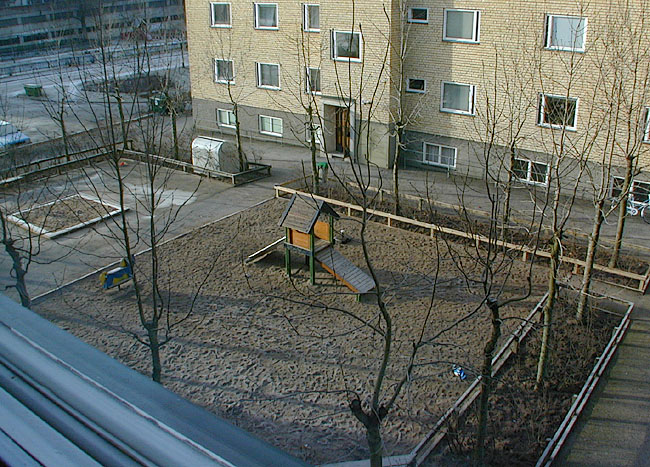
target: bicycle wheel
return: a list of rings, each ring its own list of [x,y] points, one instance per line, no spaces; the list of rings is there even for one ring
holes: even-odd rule
[[[650,224],[650,206],[644,206],[641,210],[640,215],[643,220],[647,223]]]

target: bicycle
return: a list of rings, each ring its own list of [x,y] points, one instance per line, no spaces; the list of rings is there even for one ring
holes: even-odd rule
[[[626,207],[626,211],[627,215],[634,216],[638,215],[642,218],[644,222],[650,224],[650,195],[648,195],[648,199],[645,201],[636,201],[633,195],[629,193]],[[612,199],[612,210],[616,209],[621,200],[617,199]]]

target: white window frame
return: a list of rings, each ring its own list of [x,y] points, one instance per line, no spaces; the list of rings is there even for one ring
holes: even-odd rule
[[[267,3],[261,2],[263,3],[254,3],[254,28],[262,30],[279,30],[279,9],[277,3]],[[276,13],[276,22],[275,26],[259,26],[259,6],[266,7],[272,6],[275,7]]]
[[[579,104],[579,98],[575,98],[552,94],[546,93],[540,93],[539,102],[539,106],[538,125],[547,128],[560,129],[564,128],[571,131],[575,131],[577,127],[577,123]],[[544,117],[546,102],[546,97],[554,98],[559,99],[573,101],[575,102],[575,108],[574,112],[573,125],[561,124],[555,124],[544,122]]]
[[[281,89],[280,64],[266,63],[256,62],[256,69],[257,87],[262,89],[279,90]],[[277,67],[278,71],[278,85],[276,86],[270,85],[266,85],[261,83],[261,65],[272,66]]]
[[[359,63],[363,61],[363,38],[361,32],[356,31],[332,30],[331,40],[332,42],[332,59],[336,61],[355,62]],[[341,57],[337,55],[337,49],[336,38],[338,33],[345,34],[352,34],[359,37],[359,58],[351,57]]]
[[[280,137],[284,136],[283,135],[283,122],[282,118],[269,116],[265,115],[259,115],[258,123],[259,125],[259,132],[262,134]],[[282,132],[278,133],[279,132],[267,131],[262,130],[262,120],[263,118],[267,118],[271,120],[272,122],[275,121],[279,121]],[[271,127],[273,127],[273,124],[271,124]]]
[[[321,146],[322,146],[322,130],[320,126],[316,126],[316,130],[315,134],[316,138],[316,143]],[[305,122],[305,140],[307,143],[311,143],[311,134],[309,122]]]
[[[407,22],[409,23],[428,24],[429,22],[429,8],[425,7],[410,7],[408,10]],[[414,19],[412,14],[413,10],[422,10],[426,11],[426,18],[425,20],[419,19]]]
[[[211,27],[218,28],[232,28],[232,8],[230,2],[210,2],[210,16],[211,24],[210,22]],[[215,23],[214,10],[214,5],[228,5],[228,13],[229,19],[228,23]]]
[[[480,10],[459,9],[449,8],[445,8],[443,15],[443,41],[451,42],[468,43],[476,44],[480,43]],[[447,37],[447,16],[449,12],[457,12],[474,13],[474,25],[471,39],[460,38],[452,37]]]
[[[427,80],[423,78],[413,78],[407,77],[406,82],[406,92],[413,93],[418,93],[422,94],[427,92]],[[424,85],[424,89],[421,90],[416,88],[413,88],[409,85],[411,84],[411,80],[414,80],[423,81]]]
[[[646,107],[645,109],[646,113],[645,123],[643,135],[643,142],[646,143],[650,143],[650,107]]]
[[[511,167],[512,173],[516,179],[527,184],[546,186],[548,185],[549,175],[549,164],[545,162],[536,161],[524,158],[515,158],[516,161],[524,162],[527,163],[527,169],[526,178],[522,178],[515,174],[513,166]],[[538,164],[546,166],[545,182],[536,181],[532,179],[532,173],[533,164]]]
[[[476,86],[471,84],[454,82],[446,81],[441,81],[440,106],[440,111],[442,112],[473,116],[475,115],[476,91]],[[466,86],[470,87],[470,92],[469,99],[468,103],[469,111],[467,111],[444,107],[444,89],[447,84],[462,86]]]
[[[587,36],[588,18],[578,16],[568,15],[546,14],[546,28],[545,49],[551,50],[581,52],[585,52],[585,47]],[[553,22],[555,18],[563,18],[580,19],[584,20],[584,27],[582,39],[582,47],[570,47],[554,45],[551,44],[553,27]]]
[[[647,200],[645,201],[640,201],[635,198],[637,191],[634,186],[641,184],[646,185],[650,188],[650,182],[646,181],[636,180],[633,179],[630,184],[628,195],[632,195],[632,201],[636,203],[640,203],[647,204]],[[610,187],[610,196],[613,198],[619,198],[623,190],[619,188],[618,189],[621,193],[614,195],[614,189],[615,181],[620,179],[621,185],[624,181],[624,177],[614,176],[613,175]]]
[[[234,84],[235,82],[235,77],[234,62],[233,60],[225,59],[215,59],[214,64],[214,77],[215,83],[226,84]],[[217,62],[229,62],[231,63],[232,73],[232,78],[231,80],[225,79],[219,79],[218,74]]]
[[[231,110],[218,108],[217,111],[217,122],[218,126],[222,127],[231,128],[236,128],[236,118],[234,112]],[[223,114],[221,113],[225,113],[228,117],[228,122],[230,122],[230,116],[232,116],[232,121],[233,119],[234,123],[222,123],[220,116]]]
[[[305,91],[309,94],[317,95],[321,95],[322,84],[321,73],[321,69],[317,67],[311,67],[307,66],[305,69]],[[318,70],[319,74],[319,90],[315,91],[311,89],[311,82],[310,71],[312,70]]]
[[[307,3],[303,5],[303,30],[307,32],[320,32],[320,5],[315,3]],[[308,13],[310,7],[317,7],[319,10],[319,28],[309,28],[309,17]]]
[[[422,163],[429,165],[451,169],[455,169],[457,160],[457,148],[449,146],[433,143],[424,142],[422,148]],[[438,147],[438,156],[439,160],[442,153],[442,149],[452,149],[454,153],[453,165],[445,164],[441,162],[435,162],[431,161],[426,158],[428,146],[433,146]]]

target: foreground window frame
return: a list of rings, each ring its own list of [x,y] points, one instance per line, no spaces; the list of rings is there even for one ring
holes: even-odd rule
[[[259,132],[262,134],[274,136],[279,137],[283,137],[283,122],[282,118],[263,115],[259,115],[258,124],[259,122]],[[268,122],[268,125],[263,124],[264,121]],[[265,127],[271,129],[264,129]]]
[[[255,29],[266,30],[279,30],[279,18],[278,3],[254,3],[254,25]],[[260,9],[266,8],[275,8],[275,13],[274,24],[270,26],[268,25],[260,25]]]
[[[422,163],[425,164],[448,169],[456,169],[457,153],[457,148],[434,143],[424,142],[422,148]],[[436,151],[431,153],[434,155],[434,160],[428,159],[429,149],[435,149]],[[447,154],[443,156],[443,150],[447,150]],[[451,150],[453,154],[449,154]],[[449,158],[453,159],[449,162]],[[444,161],[446,157],[447,161]]]
[[[474,116],[475,114],[476,86],[472,84],[443,81],[441,84],[440,107],[440,112],[452,113],[456,114]],[[445,93],[446,86],[455,86],[466,87],[469,89],[468,96],[467,109],[462,109],[446,106]]]
[[[443,41],[478,44],[480,41],[480,10],[456,9],[444,9],[443,26]],[[472,14],[472,34],[467,37],[456,35],[453,36],[449,35],[449,14],[452,13]]]
[[[303,27],[304,31],[309,32],[320,32],[320,4],[308,3],[303,5]],[[310,14],[310,9],[316,9],[318,12],[318,25],[313,25],[311,21],[312,17]]]
[[[547,14],[546,19],[546,27],[545,48],[549,50],[580,52],[584,52],[585,50],[587,27],[587,17],[565,15]],[[577,20],[579,24],[582,21],[582,29],[572,27],[570,31],[571,37],[569,46],[564,43],[558,43],[558,38],[556,32],[556,25],[560,20]],[[578,45],[578,33],[580,33],[581,39]]]
[[[634,202],[648,204],[649,200],[650,186],[650,182],[632,180],[630,185],[629,194]],[[613,175],[610,190],[610,194],[612,198],[620,198],[623,192],[624,177],[614,176]]]
[[[363,40],[361,32],[353,31],[349,31],[333,30],[331,39],[332,45],[332,59],[336,61],[357,62],[362,62],[363,56],[362,50],[363,46]],[[358,44],[357,56],[351,55],[339,55],[338,44],[338,35],[345,35],[352,35],[354,41],[359,43]],[[348,50],[351,51],[352,47]]]
[[[236,128],[236,118],[234,112],[231,110],[218,108],[216,112],[217,112],[217,124],[221,127],[232,128]]]
[[[568,130],[575,131],[577,127],[577,120],[579,99],[575,98],[545,93],[540,93],[538,124],[543,127],[556,129],[560,129],[564,128]],[[559,105],[566,106],[566,101],[573,102],[572,122],[567,121],[558,123],[553,121],[549,121],[549,117],[553,117],[547,110],[552,100],[565,101]]]
[[[305,90],[308,94],[321,95],[321,69],[317,67],[305,67]],[[318,75],[316,80],[312,75],[313,72],[317,72]]]
[[[235,84],[234,64],[233,60],[225,59],[215,59],[214,66],[214,75],[215,83],[224,84]],[[225,64],[229,64],[230,72],[225,74],[220,73],[219,63]]]
[[[521,167],[511,167],[511,171],[516,179],[525,183],[534,185],[547,186],[549,175],[549,166],[547,163],[521,158],[514,158],[515,164],[525,165],[525,168]],[[541,176],[543,171],[539,170],[542,166],[545,167],[543,174],[543,180],[540,180],[540,174]]]
[[[280,83],[280,65],[271,63],[263,63],[257,62],[256,65],[257,83],[257,87],[259,88],[273,90],[281,90]],[[275,67],[277,70],[277,84],[266,84],[261,81],[263,76],[262,69],[264,67]]]
[[[231,3],[227,2],[210,2],[210,11],[211,27],[218,28],[232,28],[232,16],[231,11],[232,13]],[[217,6],[227,6],[227,21],[223,21],[219,22],[216,21],[215,8]]]

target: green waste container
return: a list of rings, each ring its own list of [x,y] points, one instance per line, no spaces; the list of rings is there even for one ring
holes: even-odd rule
[[[168,97],[164,94],[155,94],[150,97],[149,102],[152,113],[153,112],[162,114],[168,112]]]
[[[27,96],[32,97],[41,97],[43,94],[43,89],[41,85],[31,84],[29,85],[24,85],[24,89]]]
[[[328,163],[326,162],[317,162],[317,168],[318,178],[320,182],[323,182],[327,180],[328,170]]]

